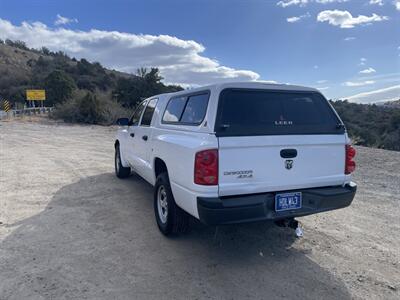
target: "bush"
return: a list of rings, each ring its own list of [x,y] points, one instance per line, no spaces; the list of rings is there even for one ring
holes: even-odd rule
[[[77,107],[79,114],[77,115],[78,119],[78,122],[94,124],[101,123],[103,122],[103,108],[100,102],[96,96],[97,95],[95,95],[91,93],[87,93],[84,97],[79,99],[77,103]]]
[[[24,50],[29,50],[29,48],[27,47],[25,42],[20,40],[17,40],[13,41],[9,39],[7,39],[5,40],[5,44],[7,44],[9,46],[17,48]]]
[[[115,124],[116,120],[121,117],[125,117],[129,116],[129,112],[123,108],[117,103],[111,99],[110,95],[101,95],[89,92],[82,95],[82,92],[77,92],[73,98],[62,103],[56,106],[54,111],[51,115],[52,118],[65,120],[65,122],[107,125]]]
[[[76,87],[74,80],[70,76],[64,72],[60,70],[55,70],[48,75],[45,80],[45,87],[47,92],[48,100],[48,104],[62,103],[63,102],[71,97],[73,92]]]
[[[385,149],[389,149],[397,151],[400,151],[400,129],[396,129],[398,130],[391,132],[388,134],[386,136],[383,141],[383,148]]]

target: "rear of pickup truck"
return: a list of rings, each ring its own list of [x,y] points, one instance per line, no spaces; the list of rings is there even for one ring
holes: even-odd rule
[[[351,173],[355,168],[354,158],[355,150],[351,147],[343,124],[327,100],[318,91],[304,90],[296,91],[228,88],[221,91],[219,98],[215,124],[215,131],[218,141],[218,150],[210,154],[219,162],[214,164],[218,169],[215,181],[218,185],[218,197],[198,197],[197,203],[200,220],[208,224],[224,224],[263,220],[279,220],[312,214],[350,206],[357,188],[351,180]]]

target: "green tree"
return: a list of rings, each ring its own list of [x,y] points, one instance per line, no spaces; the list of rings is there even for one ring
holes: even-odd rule
[[[78,74],[81,75],[95,75],[95,69],[92,64],[85,59],[81,59],[77,64]]]
[[[51,51],[46,47],[42,47],[40,50],[40,52],[44,54],[45,55],[50,55],[51,53]]]
[[[161,77],[157,68],[152,68],[149,70],[145,68],[141,68],[137,70],[137,76],[128,78],[120,78],[117,82],[116,88],[113,92],[114,97],[125,107],[131,107],[135,106],[140,101],[145,98],[158,94],[178,91],[183,89],[178,86],[166,86],[160,81],[164,78]]]
[[[69,75],[64,72],[60,70],[55,70],[48,75],[45,79],[45,87],[47,95],[48,100],[47,104],[51,104],[50,105],[63,102],[71,97],[73,92],[76,88],[75,82]]]

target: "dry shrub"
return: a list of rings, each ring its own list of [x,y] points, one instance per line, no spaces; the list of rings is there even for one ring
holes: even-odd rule
[[[75,123],[82,123],[93,124],[108,125],[115,124],[115,121],[119,118],[129,116],[129,112],[115,101],[111,99],[111,95],[107,94],[98,94],[96,93],[77,91],[73,98],[62,103],[56,106],[51,116],[53,119],[61,119],[66,122]]]

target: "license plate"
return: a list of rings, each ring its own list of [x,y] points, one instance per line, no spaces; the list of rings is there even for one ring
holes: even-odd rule
[[[275,194],[275,211],[279,212],[280,211],[292,210],[299,209],[302,207],[302,196],[301,192],[297,192],[293,193]]]

